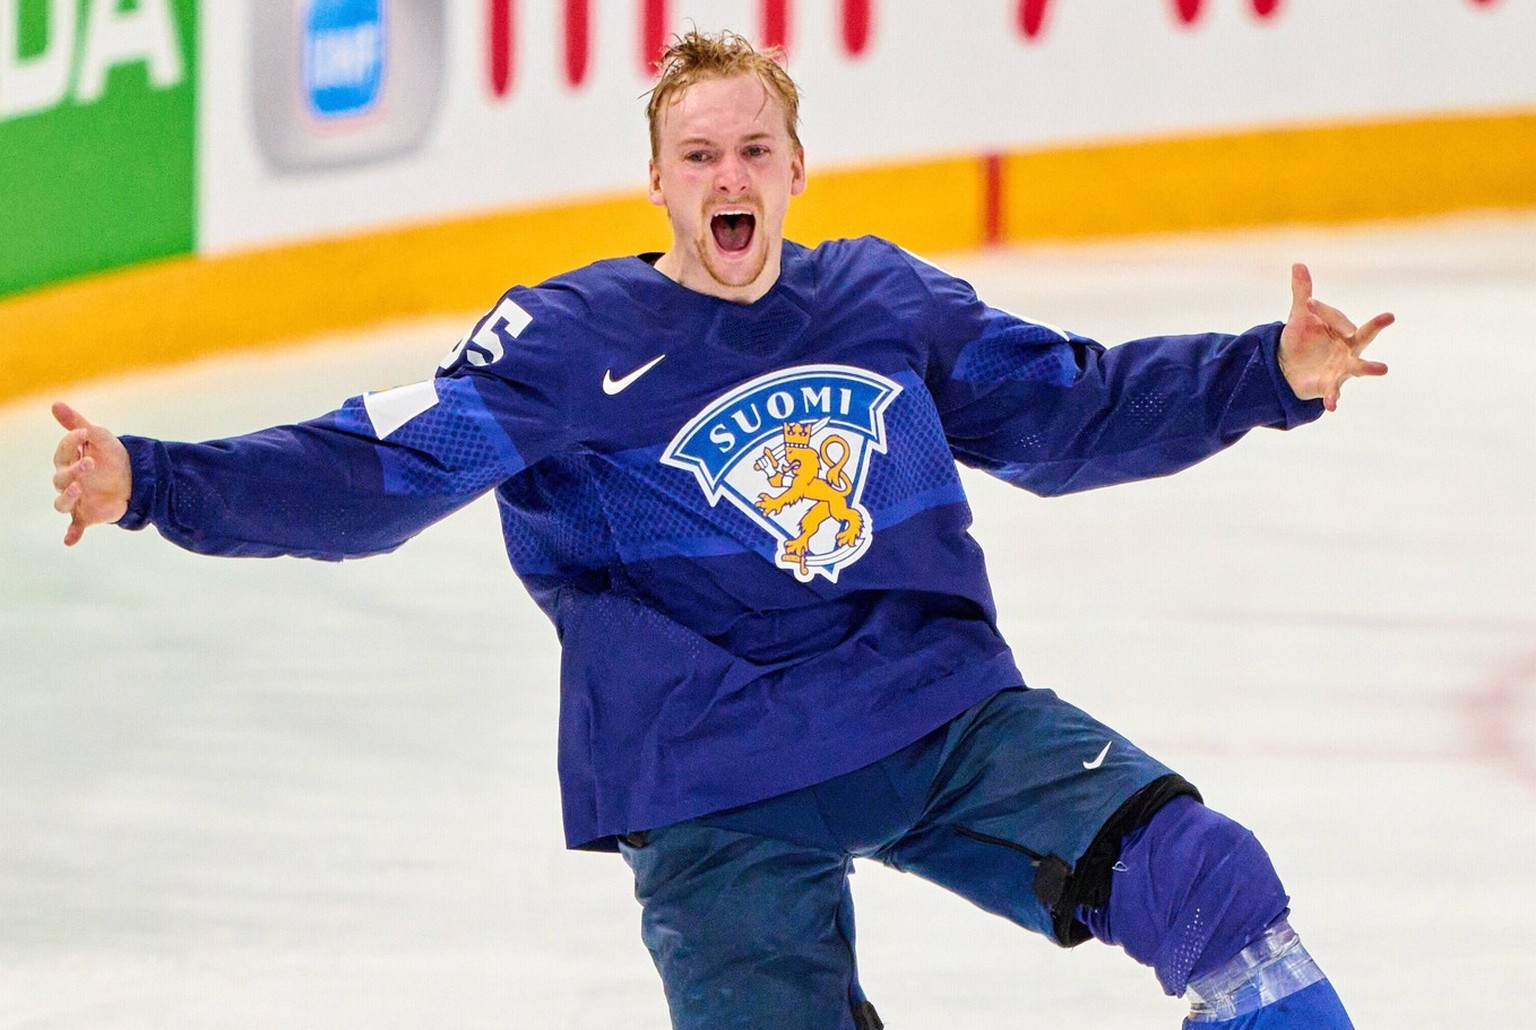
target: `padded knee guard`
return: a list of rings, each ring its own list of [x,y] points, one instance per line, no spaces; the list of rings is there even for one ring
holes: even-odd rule
[[[1263,935],[1267,927],[1286,916],[1289,900],[1266,852],[1250,831],[1186,795],[1168,802],[1143,826],[1125,836],[1112,876],[1108,903],[1078,910],[1077,916],[1099,940],[1118,945],[1139,962],[1153,968],[1166,994],[1181,997],[1189,981],[1221,966]]]

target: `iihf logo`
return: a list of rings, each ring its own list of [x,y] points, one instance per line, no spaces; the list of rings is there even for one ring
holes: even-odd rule
[[[304,27],[304,43],[301,66],[304,92],[312,115],[321,120],[347,119],[369,114],[378,107],[388,68],[388,38],[389,13],[386,0],[310,0]]]
[[[817,574],[835,582],[842,568],[858,560],[869,548],[874,532],[869,513],[860,502],[871,457],[886,450],[884,412],[902,388],[887,378],[856,368],[836,364],[794,367],[754,379],[713,402],[679,431],[661,456],[662,463],[694,473],[712,506],[725,497],[777,539],[776,563],[807,583]]]

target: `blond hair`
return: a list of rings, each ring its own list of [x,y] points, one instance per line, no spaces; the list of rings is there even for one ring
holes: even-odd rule
[[[798,88],[781,65],[783,50],[777,47],[759,51],[745,38],[729,30],[714,34],[700,33],[695,29],[675,39],[657,62],[659,81],[649,94],[647,110],[653,158],[658,155],[660,136],[659,124],[662,112],[690,87],[698,82],[747,74],[756,75],[768,90],[780,99],[789,137],[798,150],[801,146],[797,131],[800,94]]]

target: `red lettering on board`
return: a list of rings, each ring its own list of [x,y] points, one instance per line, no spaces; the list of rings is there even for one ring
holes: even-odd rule
[[[640,45],[640,61],[643,74],[650,76],[656,75],[656,62],[667,47],[667,30],[670,23],[668,8],[666,0],[645,0],[642,13],[642,21]]]
[[[789,21],[790,17],[789,0],[762,0],[761,6],[760,41],[764,48],[782,47],[787,49],[789,42]]]
[[[565,68],[567,84],[577,88],[585,81],[588,65],[591,37],[590,0],[565,0]]]
[[[489,83],[492,94],[497,97],[505,96],[511,90],[513,69],[511,56],[515,45],[514,13],[512,0],[489,0],[487,13],[488,53],[488,71]]]
[[[1019,30],[1028,41],[1038,39],[1044,31],[1047,16],[1053,5],[1053,0],[1019,0],[1016,19]],[[1173,12],[1178,23],[1184,25],[1193,25],[1199,20],[1204,12],[1206,0],[1173,0]],[[1262,19],[1269,19],[1278,13],[1282,0],[1248,0],[1255,14]]]
[[[840,41],[844,52],[851,57],[857,57],[867,49],[871,36],[874,0],[840,0]],[[788,51],[792,44],[792,17],[793,5],[791,0],[761,0],[761,44],[766,47],[781,47]]]
[[[490,92],[498,98],[507,96],[516,84],[516,51],[520,40],[515,0],[486,0],[486,75]],[[593,25],[590,0],[563,0],[563,65],[565,82],[573,89],[585,84],[590,69]],[[668,0],[641,0],[639,7],[639,61],[645,76],[655,75],[656,61],[666,47],[673,24]],[[875,0],[840,0],[840,45],[846,57],[857,57],[868,51],[873,33]],[[758,43],[765,47],[793,47],[794,0],[759,0]],[[1037,41],[1044,35],[1055,0],[1017,0],[1015,11],[1016,28],[1027,41]],[[1176,25],[1196,26],[1208,10],[1208,0],[1171,0],[1171,11]],[[1285,0],[1227,0],[1245,3],[1259,20],[1274,20],[1280,12]],[[1466,0],[1472,7],[1491,8],[1501,0]]]
[[[1205,0],[1175,0],[1176,15],[1183,24],[1193,24],[1201,17],[1205,4]],[[1277,11],[1280,5],[1280,0],[1250,0],[1254,13],[1261,18],[1271,18]]]
[[[851,57],[861,55],[869,45],[872,29],[873,0],[843,0],[843,44],[846,51]]]
[[[487,39],[485,65],[487,84],[493,97],[509,96],[517,82],[517,53],[525,34],[518,32],[517,0],[486,0],[485,26]],[[582,87],[589,77],[593,48],[594,22],[590,0],[562,0],[562,65],[565,83],[573,89]],[[668,0],[639,0],[638,55],[643,74],[652,77],[656,72],[656,61],[665,50],[673,27]],[[867,51],[872,41],[875,0],[840,0],[839,43],[848,57],[858,57]],[[793,44],[794,0],[760,0],[757,43],[765,48],[778,46],[788,50]]]

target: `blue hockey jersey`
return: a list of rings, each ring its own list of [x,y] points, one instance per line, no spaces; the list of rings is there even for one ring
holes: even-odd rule
[[[851,771],[895,751],[1021,677],[1001,635],[955,460],[1046,496],[1171,473],[1213,454],[1258,425],[1287,428],[1319,416],[1322,404],[1297,400],[1277,368],[1278,323],[1242,334],[1147,338],[1110,348],[984,305],[968,285],[880,239],[866,238],[808,248],[785,243],[780,280],[755,304],[738,305],[682,288],[639,256],[603,261],[531,288],[510,289],[424,383],[355,398],[321,419],[197,445],[126,437],[135,477],[125,528],[153,525],[177,545],[208,554],[339,559],[385,552],[488,490],[496,491],[509,561],[556,628],[562,649],[559,767],[568,845],[611,849],[615,836],[762,799]]]

